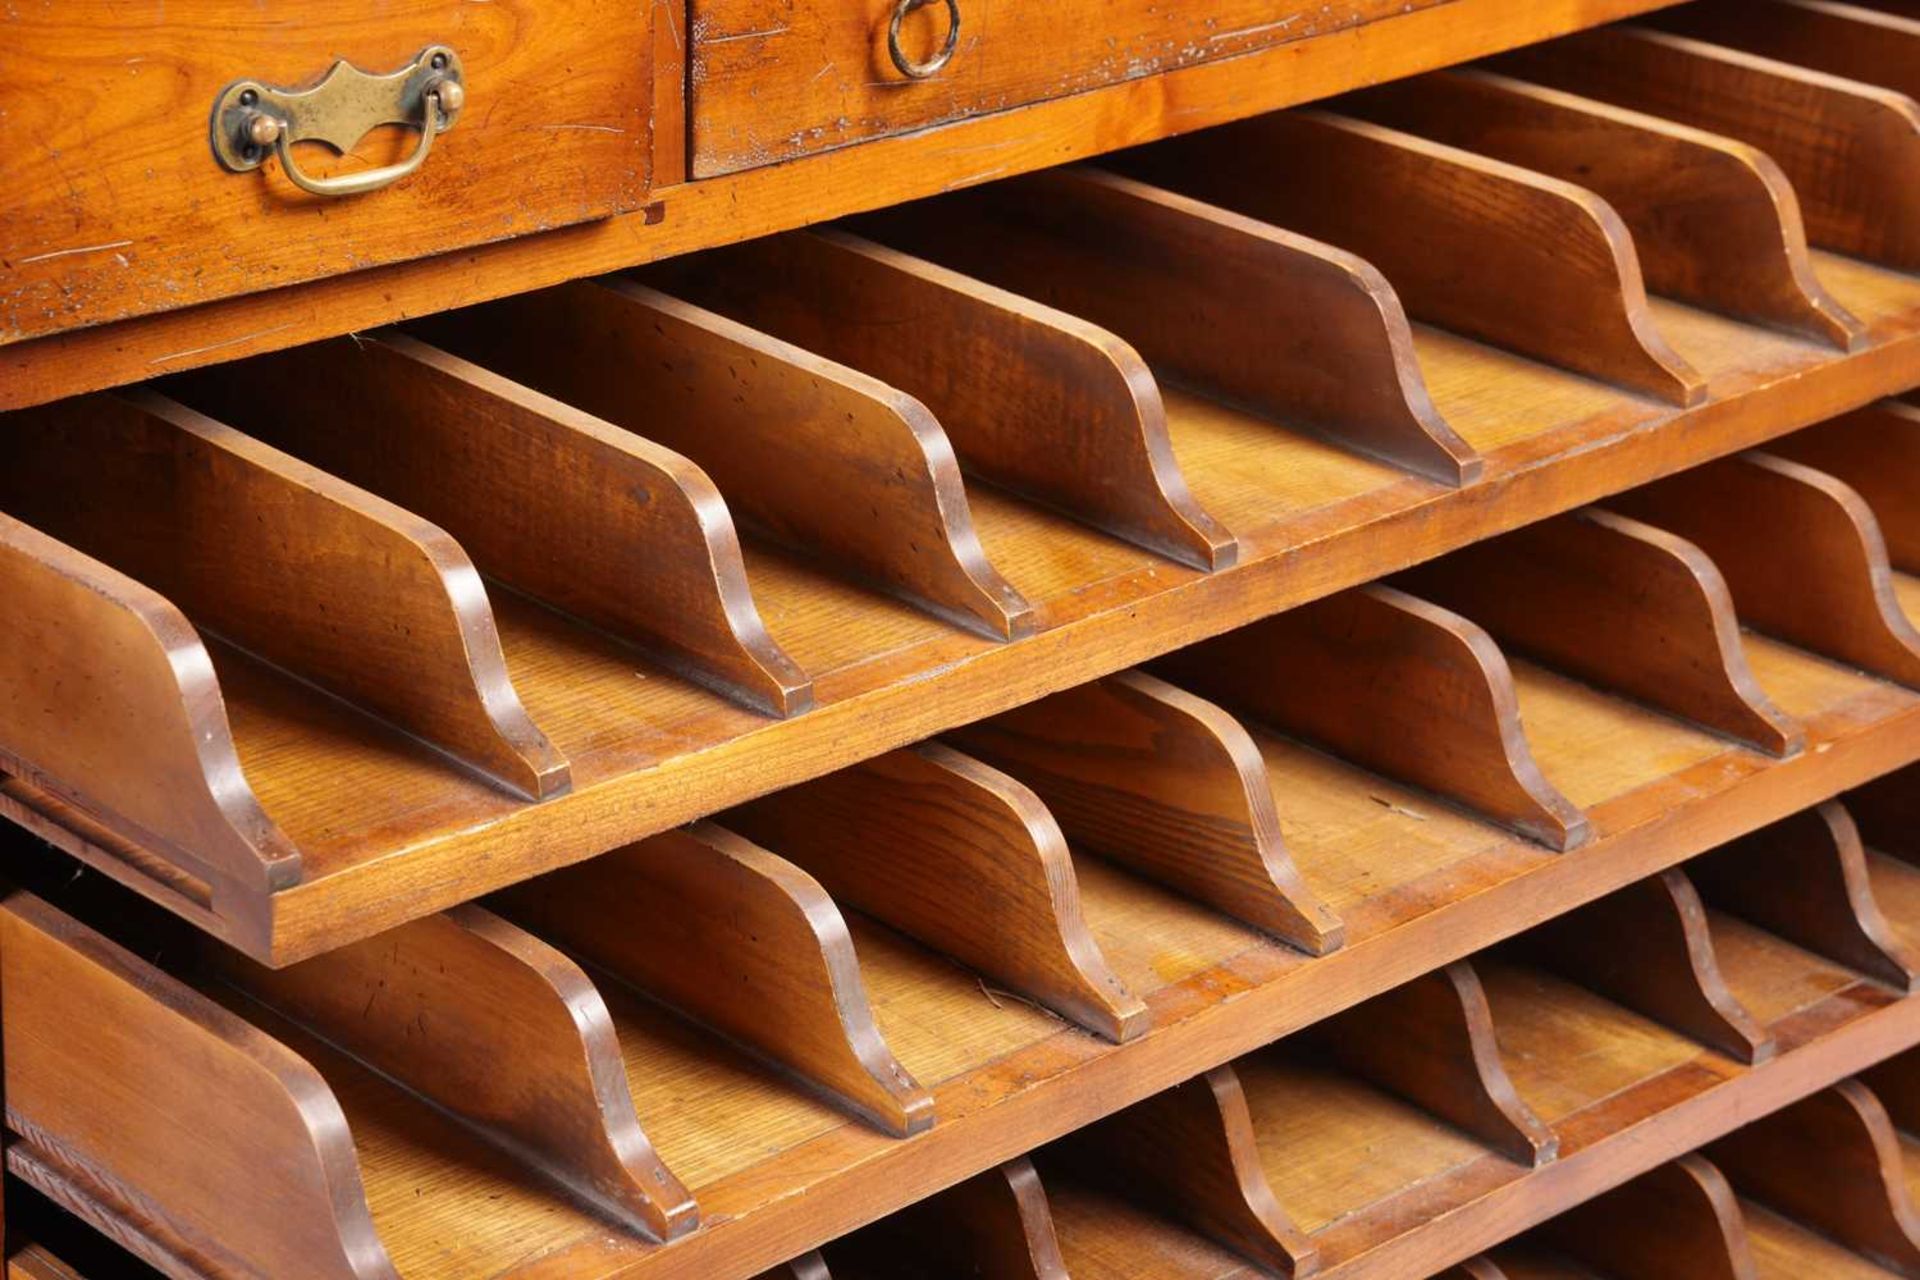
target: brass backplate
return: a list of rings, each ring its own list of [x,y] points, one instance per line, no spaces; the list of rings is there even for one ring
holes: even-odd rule
[[[370,74],[343,60],[335,62],[317,82],[306,88],[287,89],[244,78],[231,84],[216,99],[209,131],[215,157],[229,171],[242,172],[259,167],[275,148],[255,142],[248,129],[253,121],[263,115],[277,119],[290,142],[315,141],[343,155],[381,125],[418,125],[429,117],[421,98],[428,87],[450,81],[465,86],[459,56],[448,46],[432,45],[422,50],[410,64],[387,74]],[[447,109],[444,98],[437,116],[441,134],[454,125],[459,111]]]

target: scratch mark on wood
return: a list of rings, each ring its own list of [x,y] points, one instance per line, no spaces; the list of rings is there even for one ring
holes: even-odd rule
[[[26,257],[19,260],[18,265],[25,265],[73,255],[93,253],[114,250],[130,246],[134,243],[130,240],[122,240],[113,242],[56,250]]]
[[[697,41],[704,45],[709,45],[765,38],[786,33],[791,29],[784,25],[774,27],[720,36],[698,36]]]
[[[1256,35],[1275,30],[1283,30],[1297,22],[1301,15],[1296,14],[1277,21],[1250,27],[1208,35],[1208,43],[1218,43],[1243,37]]]
[[[243,344],[295,327],[295,322],[289,322],[204,346],[170,353],[155,357],[148,361],[149,366],[164,364]]]

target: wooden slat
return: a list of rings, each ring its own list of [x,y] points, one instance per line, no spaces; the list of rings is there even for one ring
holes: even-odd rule
[[[1696,1154],[1661,1166],[1552,1220],[1538,1234],[1605,1275],[1642,1280],[1759,1280],[1738,1198],[1720,1170]]]
[[[1709,905],[1741,917],[1809,950],[1906,993],[1920,981],[1920,958],[1909,953],[1888,924],[1874,898],[1859,835],[1845,807],[1831,801],[1729,843],[1689,863],[1687,873]]]
[[[1381,269],[1415,317],[1685,407],[1705,398],[1703,377],[1669,346],[1653,322],[1630,232],[1606,202],[1584,188],[1380,126],[1318,111],[1297,111],[1269,116],[1155,146],[1118,162],[1130,173],[1351,250]]]
[[[1697,543],[1726,577],[1740,620],[1756,629],[1913,686],[1920,686],[1920,635],[1895,596],[1887,547],[1867,502],[1842,482],[1806,466],[1764,453],[1749,453],[1707,464],[1609,500],[1606,506]]]
[[[808,678],[768,635],[751,596],[732,519],[712,482],[687,458],[395,331],[317,345],[171,380],[167,390],[208,413],[447,528],[489,577],[634,644],[673,669],[777,715],[804,711],[812,700]]]
[[[1318,1271],[1318,1258],[1310,1242],[1294,1228],[1276,1202],[1262,1170],[1244,1094],[1232,1068],[1221,1066],[1074,1134],[1049,1156],[1090,1182],[1105,1185],[1286,1277],[1306,1277]]]
[[[1369,587],[1340,594],[1176,653],[1152,666],[1156,672],[1285,732],[1316,742],[1366,768],[1433,790],[1558,850],[1574,849],[1591,835],[1589,821],[1540,773],[1521,727],[1511,673],[1493,640],[1472,622],[1391,588]]]
[[[1022,1158],[997,1167],[917,1203],[831,1246],[834,1263],[846,1274],[880,1280],[893,1276],[910,1276],[918,1280],[1067,1280],[1068,1274],[1055,1233],[1044,1187],[1029,1160]]]
[[[1701,899],[1682,871],[1673,868],[1550,922],[1526,935],[1518,944],[1531,959],[1613,1001],[1748,1064],[1767,1060],[1776,1050],[1773,1038],[1732,994],[1720,972]]]
[[[1712,1144],[1704,1152],[1741,1193],[1829,1235],[1848,1247],[1910,1276],[1920,1271],[1920,1215],[1916,1215],[1903,1170],[1900,1140],[1881,1104],[1863,1084],[1850,1079],[1785,1108]]]
[[[1649,289],[1747,320],[1818,338],[1849,351],[1864,341],[1865,325],[1827,291],[1814,272],[1796,194],[1777,164],[1751,145],[1595,100],[1485,72],[1468,70],[1438,73],[1373,89],[1341,101],[1343,111],[1590,189],[1612,206],[1630,230]]]
[[[562,955],[477,906],[468,904],[275,972],[211,947],[227,980],[481,1131],[487,1137],[628,1226],[659,1240],[681,1236],[699,1223],[693,1198],[658,1156],[638,1123],[607,1008],[585,974]]]
[[[1790,755],[1804,746],[1804,731],[1769,699],[1754,676],[1741,642],[1733,601],[1718,569],[1699,548],[1662,530],[1592,507],[1479,543],[1400,576],[1408,589],[1487,628],[1501,646],[1777,755]]]
[[[1501,1062],[1485,994],[1470,964],[1458,961],[1356,1007],[1313,1029],[1311,1039],[1326,1046],[1343,1067],[1428,1111],[1524,1166],[1532,1167],[1554,1160],[1559,1142],[1535,1113],[1519,1098]]]
[[[1882,401],[1782,438],[1768,446],[1769,452],[1824,472],[1854,489],[1867,503],[1884,538],[1892,566],[1908,574],[1920,574],[1920,407],[1900,401]]]
[[[1067,842],[1039,797],[1014,779],[938,743],[898,751],[727,812],[719,821],[815,875],[835,899],[868,913],[1113,1041],[1129,1040],[1146,1030],[1150,1020],[1145,1006],[1111,969],[1087,927]]]
[[[1711,0],[1654,14],[1649,25],[1891,90],[1920,98],[1920,18],[1911,7],[1905,15],[1832,0],[1762,0],[1758,4]]]
[[[1235,213],[1099,169],[1061,169],[871,216],[857,224],[881,238],[1111,328],[1166,376],[1316,433],[1345,447],[1450,485],[1468,484],[1483,474],[1482,460],[1436,411],[1414,353],[1413,336],[1398,297],[1377,269],[1353,254]]]
[[[1117,337],[1080,318],[839,231],[790,233],[663,264],[644,278],[671,293],[871,376],[917,399],[938,418],[964,468],[1141,546],[1205,570],[1230,564],[1238,557],[1234,537],[1195,501],[1173,455],[1158,389],[1137,354]]]
[[[601,969],[760,1053],[888,1133],[905,1137],[933,1124],[934,1100],[893,1057],[874,1022],[844,920],[819,884],[789,863],[710,823],[699,823],[507,890],[498,899],[506,914]]]
[[[218,1273],[396,1280],[397,1274],[374,1231],[344,1115],[314,1068],[273,1039],[30,894],[15,891],[0,902],[0,980],[5,984],[4,1069],[8,1123],[18,1136],[7,1148],[7,1169],[170,1274]]]
[[[1908,271],[1920,266],[1920,105],[1897,92],[1675,35],[1632,27],[1613,27],[1509,54],[1493,64],[1503,71],[1748,142],[1776,161],[1795,187],[1812,242]]]
[[[951,741],[1034,789],[1077,848],[1099,853],[1318,956],[1338,948],[1345,934],[1338,918],[1306,885],[1285,849],[1265,763],[1244,728],[1222,709],[1137,670],[1071,689],[948,735]]]
[[[988,563],[975,535],[959,467],[939,425],[920,403],[878,381],[718,316],[630,282],[582,282],[419,323],[414,327],[424,339],[677,451],[706,469],[737,516],[946,615],[1007,639],[1032,630],[1031,607]]]
[[[380,716],[521,793],[538,798],[570,789],[570,766],[525,712],[510,681],[485,591],[469,559],[447,533],[365,492],[148,391],[79,399],[27,412],[12,428],[8,466],[0,479],[0,508],[160,591],[204,627]]]

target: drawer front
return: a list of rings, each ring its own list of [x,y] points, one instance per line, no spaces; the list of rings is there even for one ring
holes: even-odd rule
[[[636,208],[647,193],[650,150],[650,4],[613,0],[154,0],[112,5],[61,0],[23,0],[0,11],[0,343],[476,244]],[[290,90],[316,85],[338,59],[373,75],[405,68],[430,46],[445,46],[457,57],[465,104],[416,172],[364,195],[318,196],[295,187],[274,157],[252,171],[230,172],[216,160],[209,131],[217,96],[237,79]],[[403,122],[376,126],[341,157],[319,141],[292,147],[298,167],[321,178],[403,162],[423,135]]]
[[[1338,31],[1393,15],[1445,4],[1451,0],[1351,0],[1337,4],[1296,0],[1209,0],[1205,4],[1160,0],[1049,0],[1045,3],[995,3],[979,0],[691,0],[693,173],[705,178],[872,138],[941,124]],[[937,71],[918,79],[901,68],[894,55],[921,71],[940,60],[956,12],[961,22],[950,55]]]

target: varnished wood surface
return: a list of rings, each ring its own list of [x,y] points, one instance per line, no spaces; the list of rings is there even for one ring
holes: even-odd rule
[[[1336,93],[1346,88],[1450,64],[1653,8],[1662,0],[1549,0],[1517,6],[1509,0],[1454,0],[1360,28],[1121,83],[1025,108],[991,113],[930,133],[912,134],[711,181],[664,187],[685,160],[671,145],[660,147],[659,182],[650,204],[635,213],[483,246],[454,263],[433,260],[354,272],[107,327],[79,328],[49,340],[0,347],[0,406],[13,407],[228,358],[374,327],[411,317],[914,198]],[[684,64],[685,14],[667,5],[657,22],[663,74],[678,89],[670,67]],[[656,136],[670,142],[683,136],[677,109],[656,119]],[[204,122],[197,104],[193,129],[204,147]],[[662,89],[662,98],[676,109],[680,95]]]

